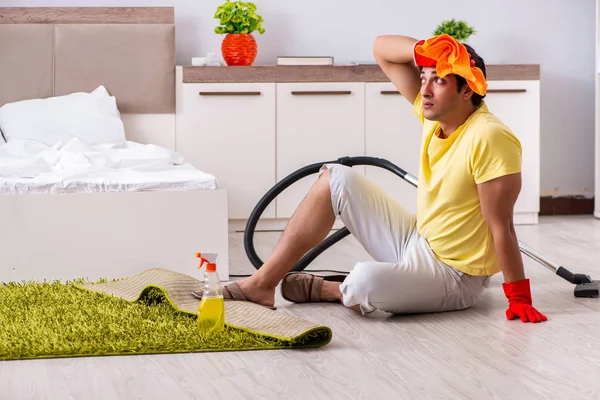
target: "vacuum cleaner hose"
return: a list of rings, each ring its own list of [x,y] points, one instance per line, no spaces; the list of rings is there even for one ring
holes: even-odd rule
[[[397,175],[417,188],[418,183],[417,178],[385,159],[374,157],[362,156],[348,157],[350,156],[331,161],[315,163],[304,167],[290,174],[278,183],[265,194],[256,205],[249,217],[244,235],[244,247],[249,260],[257,270],[262,266],[263,262],[256,252],[253,241],[256,227],[261,216],[270,203],[284,190],[299,180],[311,174],[318,173],[324,164],[340,164],[352,167],[356,165],[368,165],[383,168]],[[575,274],[519,241],[520,251],[552,271],[565,280],[576,285],[575,292],[575,297],[600,297],[598,281],[591,280],[590,275],[582,274]],[[293,267],[291,271],[302,271],[321,253],[351,233],[344,227],[328,237],[304,255]]]
[[[282,192],[294,183],[307,176],[318,172],[324,164],[340,164],[348,166],[365,165],[380,167],[385,169],[399,176],[415,186],[417,186],[417,179],[413,176],[389,161],[383,158],[363,156],[347,156],[336,160],[311,164],[291,173],[273,187],[262,197],[253,210],[248,219],[244,235],[244,247],[249,260],[256,269],[259,269],[263,264],[254,247],[254,235],[256,227],[261,216],[273,200]],[[292,269],[292,271],[300,271],[305,269],[317,256],[337,242],[350,234],[347,228],[345,226],[331,235],[304,255]]]

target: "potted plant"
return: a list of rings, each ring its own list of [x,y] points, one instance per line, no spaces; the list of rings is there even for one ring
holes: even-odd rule
[[[221,49],[223,58],[227,65],[232,66],[251,66],[255,59],[257,54],[257,44],[251,32],[257,31],[262,35],[266,30],[262,27],[263,19],[261,16],[256,14],[256,6],[253,2],[233,1],[228,0],[217,8],[214,18],[219,19],[219,25],[214,29],[215,33],[226,35],[222,42]]]
[[[447,34],[453,37],[457,40],[461,42],[466,42],[468,38],[472,35],[476,33],[475,29],[464,21],[460,20],[458,21],[454,19],[444,21],[437,26],[433,33],[435,36],[443,34]]]

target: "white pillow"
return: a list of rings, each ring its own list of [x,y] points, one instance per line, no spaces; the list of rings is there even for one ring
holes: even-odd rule
[[[126,140],[123,123],[118,110],[114,96],[110,96],[103,85],[90,93],[79,92],[66,95],[41,99],[31,99],[6,104],[0,108],[0,128],[6,141],[21,140],[25,139],[38,141],[51,146],[59,142],[66,142],[74,138],[78,138],[84,142],[90,144],[122,143]]]

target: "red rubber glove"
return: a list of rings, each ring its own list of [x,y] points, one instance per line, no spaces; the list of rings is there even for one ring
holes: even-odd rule
[[[534,323],[546,321],[547,317],[541,313],[532,306],[532,302],[529,279],[524,279],[516,282],[504,283],[502,284],[504,291],[510,305],[506,311],[506,316],[508,320],[512,320],[519,316],[523,323],[530,322]]]

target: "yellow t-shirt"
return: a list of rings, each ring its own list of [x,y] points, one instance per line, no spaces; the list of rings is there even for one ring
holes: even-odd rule
[[[440,127],[438,122],[425,119],[423,115],[422,98],[420,93],[415,100],[413,110],[423,125],[423,133],[418,181],[417,230],[427,241],[435,254],[443,262],[469,275],[492,275],[501,271],[495,249],[491,232],[481,213],[477,184],[508,174],[520,172],[522,149],[520,142],[510,129],[489,111],[485,102],[448,138],[439,138]]]

